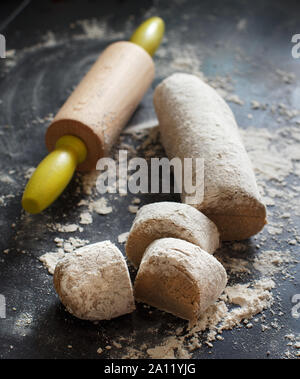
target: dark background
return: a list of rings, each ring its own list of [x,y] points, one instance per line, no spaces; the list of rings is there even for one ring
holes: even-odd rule
[[[25,185],[24,170],[37,164],[45,156],[44,135],[48,123],[33,124],[33,120],[56,112],[67,96],[100,52],[112,40],[76,40],[71,38],[79,29],[69,27],[78,20],[95,18],[108,20],[111,30],[119,32],[125,31],[129,15],[133,25],[138,25],[153,6],[159,16],[163,17],[166,23],[166,37],[171,44],[175,36],[183,43],[199,44],[199,57],[202,61],[202,68],[207,76],[230,74],[235,79],[235,87],[241,98],[247,100],[247,105],[254,98],[260,101],[279,102],[283,100],[293,107],[299,106],[300,94],[298,84],[300,63],[291,57],[291,35],[300,33],[299,20],[300,3],[296,1],[164,1],[111,0],[107,1],[2,1],[0,7],[0,33],[5,35],[8,49],[20,50],[16,65],[8,69],[0,59],[0,126],[2,131],[0,149],[0,168],[2,172],[15,170],[15,184],[0,183],[0,194],[15,193],[5,207],[0,207],[0,292],[5,295],[7,303],[7,318],[0,320],[0,358],[100,358],[96,352],[99,346],[103,347],[119,336],[134,335],[137,342],[150,341],[157,344],[168,330],[185,325],[184,321],[154,309],[151,315],[140,305],[135,313],[107,322],[102,322],[97,325],[76,319],[67,313],[59,302],[52,285],[52,278],[41,265],[37,258],[46,251],[55,250],[54,238],[61,235],[57,232],[50,232],[46,224],[52,222],[70,223],[78,221],[78,210],[75,206],[82,196],[75,191],[81,178],[75,177],[63,196],[41,215],[25,217],[20,205],[21,196]],[[267,358],[266,351],[270,352],[269,358],[282,358],[286,348],[285,336],[288,332],[299,333],[300,329],[299,321],[290,317],[291,297],[299,288],[299,270],[294,284],[284,280],[280,285],[281,302],[279,310],[287,310],[282,320],[284,328],[261,333],[259,324],[248,330],[244,328],[223,333],[226,340],[215,342],[213,350],[205,346],[195,353],[195,358]],[[78,236],[93,242],[106,239],[116,242],[119,234],[128,230],[135,216],[126,210],[132,198],[128,197],[114,201],[114,212],[104,217],[99,217]],[[151,98],[154,87],[163,77],[158,71],[153,85],[130,123],[154,117]],[[298,74],[295,83],[288,87],[275,84],[266,74],[275,67]],[[53,31],[57,39],[61,38],[61,42],[52,47],[30,50],[49,30]],[[238,45],[253,57],[256,63],[250,66],[241,61],[237,68],[232,57]],[[257,112],[256,127],[276,128],[276,124],[265,112]],[[230,104],[240,124],[251,111],[249,105],[241,106]],[[176,35],[177,26],[183,23],[181,16],[184,12],[190,16],[184,35]],[[238,33],[235,24],[242,18],[248,19],[247,32]],[[142,204],[164,199],[158,196],[144,196]],[[18,322],[26,314],[32,315],[32,322],[28,325]],[[216,47],[213,55],[202,52],[205,46]],[[150,327],[158,328],[158,332],[154,335],[146,331]],[[254,249],[250,240],[247,253],[254,254]],[[111,353],[107,351],[100,357],[109,358]],[[267,310],[266,315],[272,320],[273,315]],[[10,249],[8,254],[1,253],[4,249]]]

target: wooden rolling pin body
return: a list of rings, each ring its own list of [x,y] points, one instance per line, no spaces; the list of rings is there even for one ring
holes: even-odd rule
[[[49,151],[53,150],[58,139],[65,135],[71,135],[79,137],[85,144],[87,148],[87,159],[76,168],[83,171],[96,169],[96,164],[99,158],[108,154],[113,144],[118,137],[122,129],[128,121],[150,85],[154,77],[154,64],[152,58],[142,47],[130,42],[120,41],[107,47],[59,111],[47,130],[46,137],[46,145]]]

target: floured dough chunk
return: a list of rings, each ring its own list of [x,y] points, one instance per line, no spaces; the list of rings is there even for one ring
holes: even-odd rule
[[[66,258],[62,259],[56,266],[54,274],[54,286],[62,302],[70,313],[81,319],[90,320],[109,320],[115,317],[132,312],[135,308],[132,287],[127,266],[124,257],[117,247],[109,241],[102,242],[85,246],[72,253],[68,254]]]
[[[138,212],[130,231],[126,245],[126,253],[130,261],[137,267],[138,267],[145,251],[149,244],[155,240],[160,238],[169,237],[179,238],[195,244],[199,246],[204,250],[212,254],[219,246],[219,234],[216,225],[199,211],[190,205],[173,202],[159,202],[143,206]]]
[[[164,238],[155,241],[147,248],[142,260],[140,266],[134,285],[135,299],[153,306],[194,323],[199,317],[210,305],[216,301],[223,291],[227,282],[227,277],[225,269],[214,257],[203,250],[198,246],[183,240],[171,238]]]
[[[246,239],[259,232],[266,223],[266,209],[261,200],[251,162],[240,137],[238,127],[234,115],[227,104],[215,90],[196,76],[182,73],[178,73],[170,76],[157,86],[154,93],[154,104],[159,123],[159,127],[162,143],[170,160],[175,157],[184,162],[184,158],[204,158],[204,182],[200,183],[199,192],[204,187],[204,196],[203,201],[193,205],[215,223],[220,233],[222,240],[241,240]],[[183,203],[191,204],[189,195],[183,190],[181,197]],[[192,177],[197,176],[197,168],[193,164]]]

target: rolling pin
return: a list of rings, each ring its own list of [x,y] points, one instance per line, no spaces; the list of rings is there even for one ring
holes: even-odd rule
[[[61,108],[48,128],[46,134],[46,146],[50,153],[38,166],[26,186],[22,200],[22,206],[28,212],[34,214],[39,213],[49,206],[63,191],[71,179],[76,168],[81,171],[87,171],[96,169],[97,161],[108,153],[124,127],[132,115],[154,78],[154,64],[152,57],[161,42],[164,32],[164,21],[158,17],[152,17],[140,25],[132,35],[130,41],[122,41],[111,44],[103,52]]]

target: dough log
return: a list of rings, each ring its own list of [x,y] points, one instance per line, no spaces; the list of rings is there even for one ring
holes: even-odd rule
[[[188,241],[197,245],[207,252],[212,254],[219,246],[219,235],[216,225],[204,215],[196,209],[188,205],[174,202],[159,202],[143,206],[138,212],[130,231],[126,245],[126,253],[129,260],[137,267],[138,267],[145,251],[149,244],[157,239],[168,237],[179,238]]]
[[[183,158],[204,158],[204,199],[200,204],[192,204],[216,224],[223,240],[240,240],[248,238],[261,230],[266,222],[266,210],[260,199],[252,166],[239,134],[237,125],[233,114],[229,107],[216,91],[197,77],[192,75],[179,73],[171,76],[158,85],[154,94],[154,104],[158,118],[162,142],[169,158],[179,157],[183,162]],[[182,201],[186,202],[187,193],[182,192]]]
[[[171,238],[164,238],[155,241],[147,248],[140,265],[134,286],[135,299],[153,306],[194,323],[209,306],[216,301],[223,291],[227,282],[227,277],[226,272],[222,265],[211,255],[204,251],[199,247],[193,244],[183,240]]]
[[[82,247],[75,252],[69,254],[57,264],[54,274],[54,286],[62,302],[70,313],[81,319],[90,320],[108,320],[132,312],[135,308],[132,285],[125,260],[122,254],[116,246],[109,241],[102,242]]]

